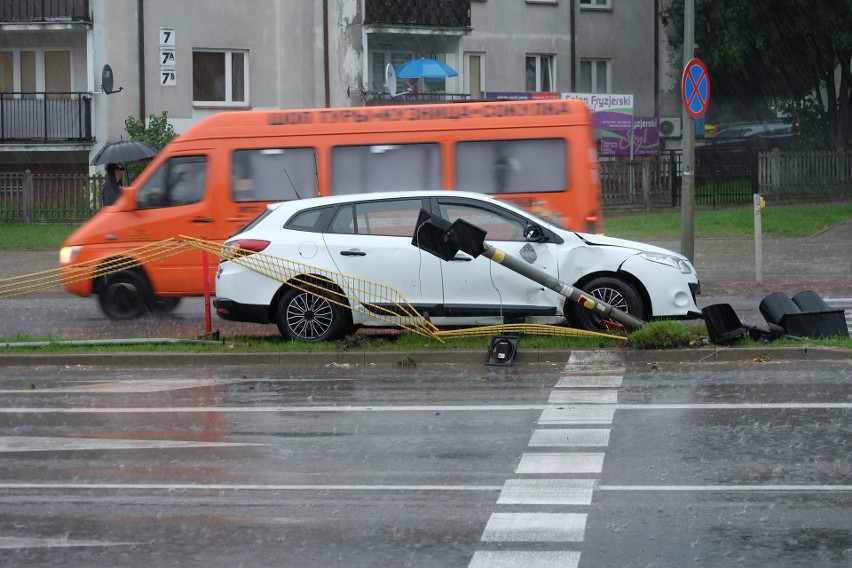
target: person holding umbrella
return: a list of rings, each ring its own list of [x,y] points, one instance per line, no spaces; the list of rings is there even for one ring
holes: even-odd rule
[[[123,168],[118,164],[114,163],[110,163],[106,165],[107,178],[101,188],[101,194],[103,206],[113,205],[121,194],[122,188]]]

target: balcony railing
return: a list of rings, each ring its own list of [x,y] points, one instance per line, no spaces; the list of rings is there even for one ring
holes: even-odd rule
[[[19,92],[15,93],[0,93],[0,143],[37,143],[83,141],[92,141],[91,95],[86,92],[54,93],[35,92]]]
[[[418,26],[427,27],[456,28],[469,28],[471,24],[471,17],[470,0],[365,0],[365,15],[364,24],[371,25]]]
[[[28,22],[73,21],[84,21],[91,22],[91,17],[89,5],[89,0],[0,0],[0,22],[21,22]]]

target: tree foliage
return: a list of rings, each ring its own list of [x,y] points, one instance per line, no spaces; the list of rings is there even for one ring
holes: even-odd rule
[[[737,109],[742,118],[762,118],[758,109],[769,108],[784,112],[801,125],[803,132],[816,145],[832,148],[852,145],[852,4],[844,0],[695,0],[695,24],[696,53],[709,67],[712,85],[712,99]],[[681,46],[683,41],[683,2],[676,0],[662,13],[663,23],[670,26],[670,41],[673,47]]]
[[[141,121],[130,115],[125,121],[125,128],[131,139],[147,143],[158,150],[162,150],[177,135],[172,126],[168,121],[167,112],[163,111],[160,116],[153,114],[149,115],[147,126]],[[131,163],[127,165],[127,181],[134,179],[141,171],[146,164],[145,163]]]
[[[141,121],[130,115],[125,121],[125,128],[132,140],[137,140],[148,144],[160,150],[177,135],[172,126],[168,121],[167,112],[163,111],[159,116],[152,114],[149,117],[147,126]]]

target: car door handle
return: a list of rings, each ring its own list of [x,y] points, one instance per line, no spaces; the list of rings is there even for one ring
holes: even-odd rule
[[[350,249],[352,250],[342,251],[341,250],[340,255],[345,256],[366,256],[366,253],[357,249]]]
[[[192,224],[193,223],[213,223],[214,221],[212,218],[198,217],[191,219]]]
[[[451,259],[451,261],[458,262],[470,262],[472,259],[472,257],[465,255],[457,255]]]

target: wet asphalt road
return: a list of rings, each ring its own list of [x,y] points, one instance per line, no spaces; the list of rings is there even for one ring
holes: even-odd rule
[[[504,567],[848,566],[852,561],[852,486],[851,361],[781,360],[694,363],[622,361],[623,354],[576,352],[568,360],[506,368],[434,363],[401,368],[397,364],[222,367],[154,365],[146,369],[82,365],[0,366],[0,566],[343,566]]]

